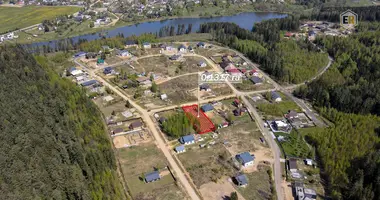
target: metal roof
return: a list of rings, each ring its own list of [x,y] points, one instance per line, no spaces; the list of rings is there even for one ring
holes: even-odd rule
[[[190,142],[195,140],[193,135],[185,135],[187,136],[183,136],[180,138],[180,142],[183,144],[184,143]]]
[[[149,182],[160,179],[160,176],[158,171],[156,171],[146,174],[145,175],[145,181],[148,182]]]
[[[254,157],[248,152],[243,152],[243,153],[236,155],[236,158],[242,162],[243,164],[248,163],[252,161],[254,161]]]
[[[241,174],[235,177],[235,178],[237,182],[241,185],[247,185],[248,184],[248,180],[246,176],[247,175]]]
[[[179,146],[178,145],[175,149],[176,152],[180,152],[185,150],[185,146],[183,145]]]
[[[256,76],[252,76],[250,80],[254,83],[257,84],[258,83],[262,83],[263,82],[262,79]]]
[[[277,92],[273,91],[271,93],[271,98],[274,99],[281,98],[281,97]]]
[[[206,104],[202,106],[201,109],[205,112],[210,111],[214,109],[212,105],[210,104]]]

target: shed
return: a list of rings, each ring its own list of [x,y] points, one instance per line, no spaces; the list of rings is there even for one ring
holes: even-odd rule
[[[143,125],[144,124],[140,121],[135,121],[131,123],[129,127],[130,129],[139,128],[137,127],[142,127]]]
[[[112,131],[114,133],[112,134],[116,134],[124,132],[124,129],[122,128],[117,128]]]
[[[197,45],[197,47],[201,47],[204,48],[205,47],[205,43],[203,42],[199,42]]]
[[[177,54],[173,55],[168,58],[171,60],[177,60],[182,57],[180,56],[182,55]]]
[[[312,166],[313,164],[313,160],[311,159],[305,159],[304,161],[306,165]]]
[[[201,67],[206,67],[208,65],[203,61],[202,61],[198,63],[198,66]]]
[[[298,113],[296,111],[292,110],[291,109],[288,113],[287,115],[286,113],[286,118],[290,119],[297,118],[298,118]]]
[[[247,175],[241,174],[239,175],[238,175],[234,177],[238,186],[246,187],[244,186],[248,185],[248,180],[246,176]]]
[[[186,151],[185,148],[185,146],[183,145],[179,146],[178,145],[175,149],[176,152],[178,153],[182,153]]]
[[[207,91],[211,91],[211,89],[209,85],[205,83],[201,85],[200,86],[200,90],[202,91],[203,90]]]
[[[161,100],[166,100],[168,98],[166,94],[161,94],[161,97],[160,95]]]
[[[206,104],[202,106],[201,109],[205,112],[212,111],[214,109],[212,105],[210,104]]]
[[[151,44],[147,42],[145,42],[144,41],[143,46],[145,49],[151,48]]]
[[[104,64],[105,60],[104,62],[104,59],[99,58],[97,61],[97,64]]]
[[[145,174],[145,181],[146,183],[153,182],[159,180],[160,180],[160,177],[161,179],[159,172],[157,171],[152,172],[147,174]]]
[[[234,157],[245,167],[251,165],[253,165],[254,161],[254,157],[248,152],[244,152],[240,154],[238,154]]]
[[[106,67],[105,69],[104,67],[103,73],[106,74],[111,74],[112,72],[112,67]]]
[[[185,45],[180,45],[178,49],[180,52],[185,52],[187,48],[186,47]]]
[[[195,140],[193,135],[185,135],[187,136],[182,136],[179,140],[179,141],[181,144],[185,144],[186,145],[195,143]]]

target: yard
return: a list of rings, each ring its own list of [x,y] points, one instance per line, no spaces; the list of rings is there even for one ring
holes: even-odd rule
[[[192,75],[188,75],[179,77],[168,81],[158,85],[159,87],[160,92],[163,93],[167,94],[169,100],[174,104],[187,102],[192,101],[196,101],[197,99],[193,92],[190,91],[192,90],[196,90],[198,86],[198,76],[199,75],[196,74]]]
[[[40,23],[44,20],[48,20],[55,19],[56,16],[63,15],[73,14],[81,9],[80,7],[68,6],[27,6],[23,7],[0,7],[0,24],[2,25],[0,28],[0,33],[2,33],[13,30],[27,27],[36,24]]]
[[[231,155],[220,142],[213,145],[209,145],[209,147],[201,148],[197,145],[193,145],[187,148],[186,152],[178,155],[180,160],[190,174],[191,177],[195,184],[198,188],[204,184],[211,182],[215,182],[224,176],[233,176],[237,171],[230,162]]]
[[[293,110],[297,112],[302,112],[301,108],[294,102],[285,100],[285,101],[278,102],[274,103],[258,103],[257,106],[260,112],[262,112],[264,116],[268,117],[266,118],[275,117],[283,117],[289,110]]]
[[[173,177],[171,175],[165,168],[168,164],[165,157],[161,151],[153,144],[143,144],[145,145],[136,146],[128,148],[122,148],[117,150],[117,156],[120,162],[123,175],[131,194],[134,199],[167,199],[167,197],[180,200],[181,199],[186,199],[186,197],[175,184]],[[143,180],[144,174],[148,173],[153,171],[155,169],[159,169],[162,178],[156,182],[150,183],[145,183]]]
[[[245,188],[241,187],[236,188],[244,198],[248,200],[254,199],[255,200],[264,200],[271,199],[272,194],[271,185],[271,178],[268,173],[269,167],[266,167],[262,166],[264,167],[259,167],[260,169],[259,170],[252,173],[246,174],[248,180],[248,184]]]
[[[286,139],[285,140],[281,142],[282,141],[278,141],[287,156],[293,157],[308,158],[312,157],[312,153],[311,149],[303,138],[302,134],[298,136],[297,132],[293,129],[290,134],[284,133],[274,133],[277,137],[282,136]]]
[[[240,83],[236,83],[232,84],[239,90],[242,91],[256,91],[261,90],[272,89],[274,88],[273,85],[270,84],[264,81],[262,84],[254,84],[249,80],[244,80]]]

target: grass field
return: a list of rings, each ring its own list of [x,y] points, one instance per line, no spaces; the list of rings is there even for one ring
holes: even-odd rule
[[[311,153],[311,150],[307,144],[302,137],[304,137],[302,135],[298,137],[297,133],[293,130],[290,134],[284,133],[275,133],[276,136],[283,136],[287,139],[285,140],[287,141],[279,142],[284,150],[286,155],[292,157],[299,157],[303,158],[310,157]]]
[[[63,15],[72,14],[82,9],[78,7],[66,6],[61,6],[55,7],[51,6],[47,7],[27,6],[19,8],[13,7],[0,7],[0,24],[2,25],[0,28],[0,33],[2,33],[13,30],[27,27],[36,24],[40,23],[44,20],[50,20],[54,18],[59,15]]]
[[[302,112],[302,111],[295,102],[291,101],[282,101],[284,102],[272,103],[268,104],[268,103],[257,104],[258,109],[266,115],[274,116],[278,117],[282,116],[288,112],[289,110],[293,110],[297,112]]]
[[[268,168],[264,166],[264,168],[260,170],[246,175],[248,179],[248,184],[245,188],[239,187],[238,190],[242,196],[246,199],[250,199],[261,200],[271,199],[271,195],[270,178],[267,172]]]

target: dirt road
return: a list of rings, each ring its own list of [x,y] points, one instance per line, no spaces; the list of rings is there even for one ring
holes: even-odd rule
[[[181,170],[178,165],[175,161],[170,151],[167,147],[166,144],[160,135],[160,134],[157,130],[154,123],[150,117],[148,112],[144,109],[142,108],[136,103],[125,95],[115,87],[107,82],[101,77],[97,76],[94,72],[88,69],[83,65],[75,60],[73,61],[88,71],[90,75],[99,81],[101,81],[104,85],[108,87],[114,92],[125,100],[128,100],[132,106],[136,108],[141,114],[143,119],[146,124],[146,125],[152,132],[157,144],[164,154],[170,164],[170,165],[176,176],[183,186],[192,200],[200,200],[199,196],[198,195],[194,189],[190,184],[185,176],[185,175]]]

